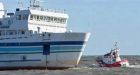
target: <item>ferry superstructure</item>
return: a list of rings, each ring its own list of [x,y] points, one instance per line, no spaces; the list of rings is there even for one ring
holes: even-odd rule
[[[40,5],[40,0],[31,0],[30,8],[21,10],[23,9],[16,8],[16,9],[15,13],[6,13],[6,11],[4,8],[3,3],[0,3],[0,68],[6,68],[35,67],[72,67],[78,64],[82,55],[87,42],[90,35],[90,33],[74,32],[68,30],[67,27],[67,21],[69,17],[64,11],[50,10],[43,9]]]

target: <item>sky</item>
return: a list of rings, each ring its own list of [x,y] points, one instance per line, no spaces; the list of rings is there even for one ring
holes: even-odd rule
[[[84,52],[84,55],[101,55],[110,51],[113,46],[114,42],[118,42],[118,45],[120,49],[120,54],[123,55],[140,55],[140,0],[44,0],[42,4],[43,7],[53,9],[57,9],[66,10],[66,14],[67,12],[69,14],[68,27],[70,29],[74,31],[72,32],[90,32],[91,34],[91,36],[88,42]],[[9,10],[7,11],[9,12],[13,12],[18,5],[19,7],[18,1],[22,1],[23,7],[28,7],[29,5],[29,0],[0,0],[2,2],[5,4],[5,9]]]

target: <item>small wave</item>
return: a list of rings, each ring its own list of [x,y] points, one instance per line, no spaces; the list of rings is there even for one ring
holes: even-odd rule
[[[133,68],[140,68],[140,65],[130,65],[126,67]]]

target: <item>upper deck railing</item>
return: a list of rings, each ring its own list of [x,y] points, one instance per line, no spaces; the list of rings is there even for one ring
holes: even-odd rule
[[[62,10],[50,9],[38,8],[31,7],[30,9],[43,11],[49,12],[60,13],[64,13],[62,14],[66,13],[66,10]]]
[[[30,9],[34,9],[42,11],[52,12],[57,13],[65,13],[65,10],[59,10],[49,9],[45,9],[41,7],[41,4],[42,0],[30,0]]]

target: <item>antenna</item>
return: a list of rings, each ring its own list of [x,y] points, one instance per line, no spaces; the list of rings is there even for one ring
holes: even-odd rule
[[[41,0],[30,0],[30,7],[32,7],[39,8],[41,4]]]
[[[119,50],[118,51],[120,50],[118,46],[118,42],[115,42],[114,46],[115,50]]]
[[[118,41],[117,43],[116,41],[114,46],[117,48],[118,46]]]
[[[19,8],[23,8],[23,1],[21,0],[19,0],[18,3]]]

